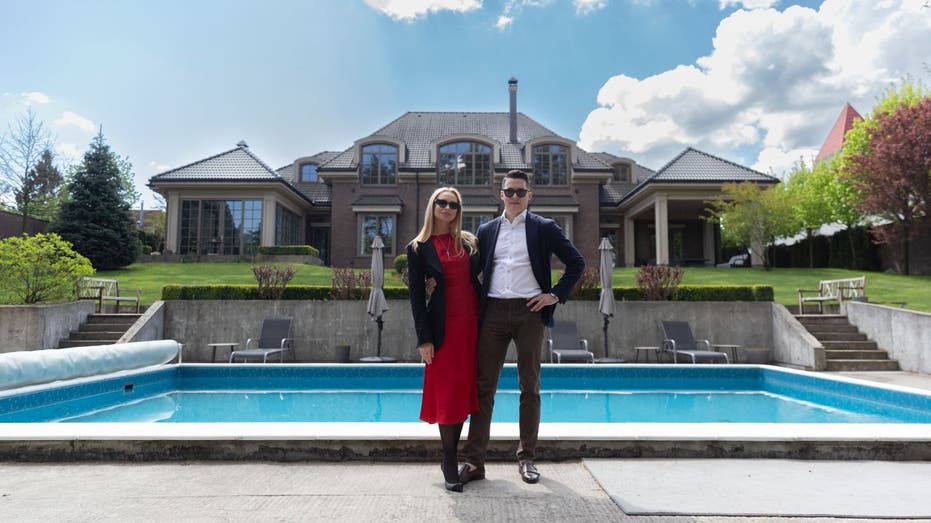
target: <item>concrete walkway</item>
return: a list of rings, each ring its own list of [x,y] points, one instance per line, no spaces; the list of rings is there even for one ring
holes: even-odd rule
[[[185,463],[0,463],[0,522],[99,522],[206,521],[526,521],[690,523],[718,522],[737,523],[844,523],[875,520],[843,518],[685,516],[628,516],[612,500],[583,462],[539,463],[543,478],[538,486],[521,483],[514,462],[489,463],[487,480],[467,485],[463,494],[445,492],[437,463],[245,463],[189,462]],[[878,373],[876,381],[931,389],[931,377],[904,373]],[[865,482],[892,481],[897,478],[865,478],[842,473],[833,481]],[[741,467],[740,460],[728,460],[726,467]],[[679,467],[688,469],[690,460],[680,460]],[[614,484],[608,490],[623,490],[626,486]],[[696,475],[691,479],[697,483],[706,479]],[[919,521],[886,519],[874,521]]]

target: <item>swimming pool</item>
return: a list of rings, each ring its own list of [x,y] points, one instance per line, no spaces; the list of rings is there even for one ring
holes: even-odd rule
[[[0,394],[0,457],[18,454],[16,459],[103,457],[131,454],[134,459],[259,457],[277,459],[377,457],[433,455],[436,428],[417,421],[422,370],[421,365],[221,365],[183,364],[21,389]],[[931,454],[931,395],[912,390],[767,366],[617,365],[545,365],[543,370],[541,452],[546,457],[722,455],[898,459],[927,459]],[[511,456],[517,435],[516,368],[510,364],[504,369],[496,407],[492,455]]]

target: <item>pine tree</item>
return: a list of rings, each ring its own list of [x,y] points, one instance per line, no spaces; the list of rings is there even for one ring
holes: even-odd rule
[[[73,244],[75,250],[89,259],[97,270],[108,270],[125,266],[135,261],[139,251],[139,244],[134,224],[129,211],[129,204],[123,200],[119,159],[105,142],[101,131],[94,139],[81,164],[76,168],[68,188],[69,198],[63,202],[57,219],[52,225],[51,229]]]
[[[54,156],[47,148],[43,153],[39,161],[24,180],[21,190],[15,192],[16,209],[23,215],[23,231],[25,231],[26,216],[30,216],[50,222],[57,212],[59,191],[63,183],[63,177],[60,170],[53,163]]]

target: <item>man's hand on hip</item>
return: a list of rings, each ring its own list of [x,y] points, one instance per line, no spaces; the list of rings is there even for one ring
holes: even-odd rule
[[[545,307],[556,304],[558,302],[558,298],[554,295],[549,293],[541,293],[534,297],[529,299],[527,303],[528,306],[532,312],[538,312]]]

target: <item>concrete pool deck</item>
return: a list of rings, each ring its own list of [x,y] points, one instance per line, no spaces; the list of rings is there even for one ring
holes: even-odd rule
[[[463,495],[443,491],[436,463],[241,463],[0,463],[0,511],[6,521],[361,521],[607,521],[657,523],[755,522],[774,523],[838,523],[841,514],[829,517],[626,515],[608,493],[631,492],[635,485],[618,485],[592,471],[582,461],[540,462],[543,479],[539,485],[525,485],[519,479],[512,459],[488,464],[488,479],[466,487]],[[826,496],[828,484],[845,491],[845,485],[881,482],[894,486],[905,480],[900,473],[868,478],[860,473],[866,463],[827,461],[833,471],[831,477],[823,477],[811,496]],[[931,390],[931,376],[886,372],[875,375],[876,381]],[[706,481],[699,466],[705,460],[663,460],[669,474],[679,474],[697,483]],[[718,469],[733,475],[753,475],[754,460],[720,460]],[[792,460],[769,460],[776,467],[785,462],[787,474],[800,462]],[[908,470],[923,468],[927,463],[899,463]],[[893,519],[849,518],[839,521],[897,521]],[[608,460],[621,467],[629,460]],[[790,476],[783,476],[779,482],[797,480]]]

